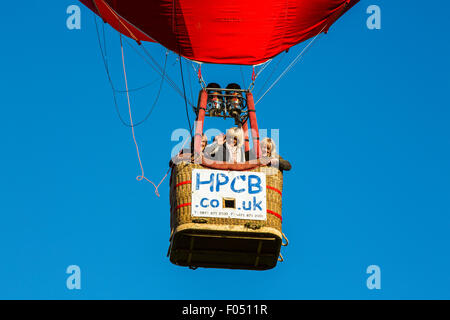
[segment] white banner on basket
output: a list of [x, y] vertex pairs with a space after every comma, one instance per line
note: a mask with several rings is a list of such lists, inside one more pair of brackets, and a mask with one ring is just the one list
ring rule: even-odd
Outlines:
[[192, 194], [191, 215], [194, 217], [203, 217], [226, 218], [257, 220], [266, 220], [266, 177], [264, 173], [254, 172], [227, 171], [203, 169], [194, 169], [192, 172]]

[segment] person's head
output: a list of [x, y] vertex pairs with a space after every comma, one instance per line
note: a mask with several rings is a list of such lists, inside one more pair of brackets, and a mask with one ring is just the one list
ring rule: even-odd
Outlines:
[[227, 130], [226, 138], [226, 142], [231, 145], [239, 147], [242, 146], [243, 136], [242, 130], [241, 129], [237, 127], [234, 127]]
[[219, 134], [215, 136], [214, 135], [213, 142], [218, 142], [220, 137], [223, 136], [223, 133], [221, 133]]
[[260, 145], [261, 151], [263, 156], [271, 156], [275, 154], [276, 150], [276, 146], [274, 141], [270, 138], [265, 138], [261, 140]]
[[[208, 139], [206, 135], [207, 134], [202, 134], [201, 143], [201, 151], [203, 151], [207, 145]], [[192, 138], [190, 144], [191, 152], [194, 152], [195, 144], [195, 138]]]
[[202, 136], [201, 145], [201, 150], [203, 151], [207, 145], [208, 141], [208, 139], [206, 135], [207, 134], [203, 134]]

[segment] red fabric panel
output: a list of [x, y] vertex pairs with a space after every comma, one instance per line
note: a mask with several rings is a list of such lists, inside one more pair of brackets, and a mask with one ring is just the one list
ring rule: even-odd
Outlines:
[[[189, 59], [210, 63], [254, 65], [264, 62], [294, 45], [313, 37], [325, 27], [324, 31], [359, 0], [227, 0], [223, 1], [209, 0], [94, 0], [98, 2], [105, 2], [123, 19], [127, 22], [131, 32], [140, 40], [148, 41], [150, 38], [167, 48]], [[92, 0], [79, 0], [122, 32], [130, 36], [130, 32], [122, 30], [117, 23], [117, 17], [97, 11]]]

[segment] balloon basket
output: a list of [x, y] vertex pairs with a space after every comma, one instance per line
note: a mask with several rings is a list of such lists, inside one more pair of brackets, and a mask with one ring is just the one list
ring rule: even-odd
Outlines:
[[193, 169], [211, 169], [200, 164], [182, 162], [174, 166], [171, 174], [170, 191], [171, 215], [170, 224], [171, 228], [170, 245], [168, 253], [171, 262], [176, 265], [189, 267], [193, 269], [198, 267], [257, 270], [267, 270], [275, 267], [278, 261], [282, 261], [280, 250], [282, 244], [283, 234], [281, 228], [282, 189], [283, 179], [282, 173], [276, 168], [260, 166], [248, 171], [266, 173], [266, 205], [267, 211], [266, 220], [254, 220], [227, 218], [205, 217], [192, 217], [191, 212], [191, 185]]

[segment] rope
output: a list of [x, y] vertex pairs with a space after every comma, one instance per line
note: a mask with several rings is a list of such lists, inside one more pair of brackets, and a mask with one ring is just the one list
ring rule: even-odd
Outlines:
[[271, 63], [273, 59], [272, 59], [268, 60], [268, 61], [264, 63], [263, 67], [258, 72], [256, 75], [256, 78], [263, 72], [268, 65], [270, 65], [270, 63]]
[[[103, 45], [103, 50], [101, 45], [99, 42], [100, 49], [103, 55], [103, 51], [104, 49], [104, 56], [106, 60], [106, 65], [108, 65], [108, 57], [106, 49], [107, 49], [106, 42], [106, 41], [105, 23], [102, 24]], [[143, 89], [151, 85], [157, 81], [158, 81], [158, 78], [142, 86], [127, 90], [130, 92], [138, 91]], [[120, 90], [116, 89], [113, 85], [113, 90], [118, 93], [126, 93], [126, 90]], [[93, 14], [94, 20], [96, 25], [97, 33], [98, 37], [98, 31], [97, 20], [95, 14]]]
[[[128, 93], [133, 91], [137, 91], [149, 86], [159, 79], [156, 79], [150, 83], [144, 86], [137, 88], [125, 90], [117, 90], [114, 85], [109, 69], [106, 48], [106, 41], [104, 25], [103, 26], [103, 48], [100, 39], [100, 33], [98, 28], [97, 19], [94, 13], [93, 15], [97, 33], [97, 37], [101, 54], [103, 61], [105, 69], [111, 88], [113, 92], [113, 96], [115, 109], [118, 116], [123, 125], [127, 127], [131, 127], [131, 125], [125, 121], [123, 117], [121, 116], [117, 100], [116, 93]], [[134, 128], [144, 123], [149, 118], [153, 111], [159, 99], [162, 88], [164, 77], [162, 76], [160, 84], [159, 89], [154, 102], [147, 113], [144, 119], [134, 124]], [[166, 51], [166, 57], [163, 71], [163, 75], [166, 73], [166, 65], [167, 61], [168, 51]]]
[[[263, 65], [260, 70], [256, 73], [255, 70], [255, 66], [253, 66], [252, 76], [251, 79], [252, 81], [248, 89], [249, 91], [253, 90], [255, 83], [255, 81], [259, 76], [272, 61], [274, 59], [271, 59], [263, 63]], [[242, 69], [241, 71], [241, 77], [242, 75]], [[245, 85], [244, 86], [245, 88]]]
[[[157, 63], [157, 62], [146, 49], [143, 44], [140, 46], [145, 55], [151, 60], [151, 62], [137, 50], [125, 39], [127, 44], [152, 68], [161, 75], [163, 74], [161, 66]], [[171, 79], [167, 73], [165, 73], [164, 77], [170, 86], [184, 99], [184, 95], [180, 88], [177, 86], [175, 82]], [[195, 108], [195, 106], [190, 102], [192, 101], [187, 100], [187, 103], [191, 106]]]
[[[101, 0], [102, 2], [108, 9], [117, 19], [120, 25], [119, 26], [119, 30], [117, 30], [121, 33], [120, 27], [123, 26], [133, 39], [140, 44], [141, 43], [140, 41], [126, 25], [126, 24], [123, 23], [121, 19], [111, 7], [103, 0]], [[98, 12], [100, 13], [100, 10], [99, 10], [97, 5], [94, 0], [94, 4]]]
[[[109, 70], [109, 69], [106, 58], [101, 45], [101, 42], [96, 18], [94, 13], [93, 18], [94, 16], [94, 18], [97, 34], [97, 36], [102, 57], [106, 73], [110, 84], [113, 91], [113, 96], [115, 108], [117, 114], [120, 120], [124, 126], [130, 126], [129, 124], [125, 122], [125, 121], [121, 115], [118, 107], [117, 100], [114, 89], [115, 89], [113, 84]], [[106, 53], [106, 48], [105, 51]]]
[[289, 241], [284, 233], [282, 233], [282, 237], [285, 241], [283, 244], [283, 241], [281, 245], [284, 246], [288, 246], [289, 242]]
[[273, 68], [270, 74], [267, 78], [264, 83], [259, 90], [257, 94], [259, 96], [260, 94], [266, 86], [269, 81], [272, 77], [275, 72], [278, 68], [279, 66], [286, 56], [285, 54], [283, 55], [282, 55], [280, 59], [278, 59], [276, 66]]
[[199, 65], [198, 72], [198, 77], [200, 84], [202, 81], [202, 76], [201, 69], [201, 65]]
[[[139, 45], [142, 50], [143, 54], [136, 49], [125, 37], [124, 39], [126, 44], [132, 49], [155, 71], [160, 74], [175, 91], [183, 98], [184, 96], [182, 91], [178, 87], [176, 84], [157, 62], [144, 46], [145, 45]], [[192, 106], [194, 105], [188, 100], [188, 103]], [[146, 59], [148, 57], [150, 60]]]
[[128, 91], [128, 87], [126, 70], [125, 63], [124, 53], [122, 40], [122, 36], [120, 35], [121, 52], [123, 69], [125, 84], [127, 92], [127, 96], [128, 108], [131, 126], [132, 135], [133, 139], [136, 149], [138, 159], [141, 171], [141, 175], [140, 175], [135, 178], [139, 181], [140, 181], [144, 179], [152, 184], [155, 188], [155, 193], [159, 198], [160, 196], [158, 190], [159, 187], [164, 180], [167, 176], [169, 169], [158, 185], [156, 185], [151, 181], [147, 178], [145, 176], [144, 170], [141, 159], [138, 145], [136, 140], [132, 116], [130, 99]]
[[272, 84], [256, 102], [255, 104], [256, 106], [259, 102], [280, 80], [286, 74], [303, 56], [308, 50], [315, 41], [317, 38], [327, 26], [329, 24], [325, 24], [324, 26], [318, 33], [308, 44], [286, 68], [282, 73]]
[[204, 90], [207, 86], [202, 74], [201, 69], [201, 65], [199, 62], [199, 67], [198, 71], [195, 67], [193, 62], [191, 61], [192, 62], [192, 66], [194, 70], [198, 77], [200, 85]]
[[[154, 79], [154, 80], [144, 85], [134, 88], [129, 89], [128, 92], [134, 92], [139, 91], [148, 87], [152, 85], [160, 79]], [[121, 93], [123, 94], [127, 92], [126, 90], [121, 90], [114, 88], [112, 89], [117, 93]]]
[[[195, 105], [187, 99], [185, 89], [183, 87], [183, 94], [176, 84], [166, 73], [164, 66], [164, 71], [162, 71], [160, 65], [156, 61], [145, 48], [134, 34], [127, 27], [121, 20], [119, 16], [102, 0], [103, 3], [114, 16], [118, 19], [119, 25], [119, 34], [120, 32], [120, 27], [123, 26], [140, 46], [146, 55], [150, 58], [154, 65], [153, 65], [146, 59], [125, 39], [128, 45], [134, 49], [155, 71], [159, 72], [163, 79], [165, 78], [169, 84], [176, 92], [182, 96], [186, 103], [190, 103], [188, 104], [195, 109]], [[114, 95], [114, 100], [119, 117], [124, 125], [130, 126], [124, 121], [120, 114], [118, 110], [116, 97]], [[204, 83], [206, 88], [206, 84], [204, 81], [202, 76], [200, 84]], [[110, 80], [109, 70], [107, 70], [108, 77]], [[166, 58], [165, 67], [167, 60], [167, 51], [166, 54]], [[130, 91], [127, 88], [127, 95]], [[141, 124], [140, 122], [134, 126]], [[121, 39], [121, 46], [122, 44], [122, 37]], [[114, 88], [113, 84], [112, 86], [114, 92]], [[97, 22], [95, 23], [97, 28]], [[98, 27], [97, 29], [97, 35], [98, 33]], [[184, 87], [184, 81], [182, 86]], [[103, 57], [103, 49], [102, 52]], [[112, 84], [112, 80], [110, 83]]]

